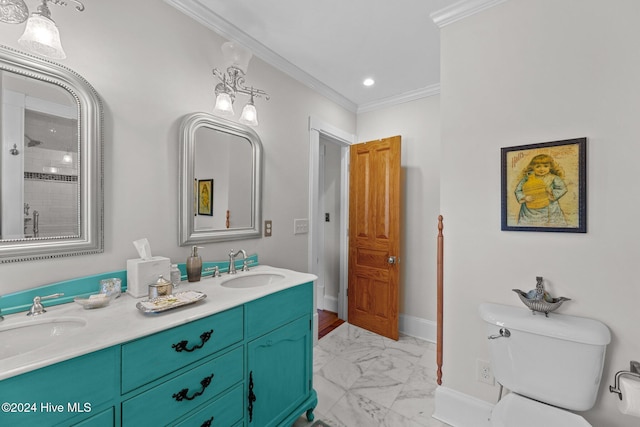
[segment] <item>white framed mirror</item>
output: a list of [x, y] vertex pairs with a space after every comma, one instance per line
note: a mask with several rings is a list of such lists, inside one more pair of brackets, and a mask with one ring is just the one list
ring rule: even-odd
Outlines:
[[261, 228], [262, 145], [259, 137], [251, 128], [205, 113], [193, 113], [183, 119], [180, 130], [179, 240], [180, 246], [261, 237]]
[[0, 157], [0, 263], [103, 252], [103, 191], [102, 187], [103, 157], [102, 104], [95, 90], [84, 78], [64, 66], [5, 47], [0, 45], [1, 143]]

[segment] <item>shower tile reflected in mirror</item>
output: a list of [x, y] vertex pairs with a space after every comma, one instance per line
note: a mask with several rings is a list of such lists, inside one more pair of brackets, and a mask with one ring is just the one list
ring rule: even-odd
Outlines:
[[28, 109], [25, 110], [24, 175], [24, 203], [30, 207], [30, 212], [25, 209], [24, 238], [64, 236], [75, 236], [79, 234], [79, 197], [77, 143], [77, 119], [64, 117], [64, 106], [60, 106], [61, 115], [49, 114]]

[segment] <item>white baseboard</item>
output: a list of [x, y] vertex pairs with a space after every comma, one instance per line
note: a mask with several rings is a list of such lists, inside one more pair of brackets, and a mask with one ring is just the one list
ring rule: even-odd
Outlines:
[[330, 311], [336, 313], [338, 312], [338, 302], [337, 297], [336, 297], [325, 295], [323, 300], [324, 304], [324, 310]]
[[432, 417], [453, 427], [490, 427], [489, 419], [493, 406], [492, 404], [449, 388], [440, 385], [435, 391], [435, 410]]
[[435, 343], [437, 338], [436, 322], [404, 314], [399, 314], [399, 330], [401, 333]]

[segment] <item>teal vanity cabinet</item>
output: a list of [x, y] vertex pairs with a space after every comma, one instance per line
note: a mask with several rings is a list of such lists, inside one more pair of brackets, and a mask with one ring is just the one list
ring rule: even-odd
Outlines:
[[84, 421], [93, 426], [114, 425], [114, 407], [118, 404], [119, 392], [119, 355], [118, 348], [113, 347], [85, 355], [6, 379], [0, 382], [0, 399], [3, 403], [3, 408], [0, 414], [0, 426], [19, 426], [80, 425]]
[[20, 406], [20, 413], [0, 412], [0, 426], [77, 426], [90, 427], [125, 426], [159, 426], [290, 427], [306, 410], [307, 418], [312, 419], [317, 398], [312, 386], [312, 336], [313, 282], [282, 290], [223, 311], [149, 335], [0, 381], [0, 396], [2, 401], [36, 405], [30, 413]]
[[308, 283], [276, 293], [246, 304], [247, 318], [247, 398], [247, 426], [254, 427], [289, 426], [306, 410], [308, 420], [313, 420], [313, 410], [317, 403], [316, 394], [312, 387], [313, 353], [312, 335], [313, 287], [312, 283]]

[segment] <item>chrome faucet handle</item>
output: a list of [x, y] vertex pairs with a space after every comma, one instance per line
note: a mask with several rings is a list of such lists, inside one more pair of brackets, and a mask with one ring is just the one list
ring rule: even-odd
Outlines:
[[210, 267], [203, 269], [203, 272], [212, 272], [211, 278], [212, 277], [220, 277], [220, 271], [218, 266], [213, 266], [215, 267]]
[[60, 297], [64, 295], [64, 293], [58, 293], [42, 297], [38, 296], [34, 297], [32, 306], [31, 307], [27, 314], [29, 316], [36, 316], [45, 313], [46, 311], [41, 303], [42, 300], [51, 299]]

